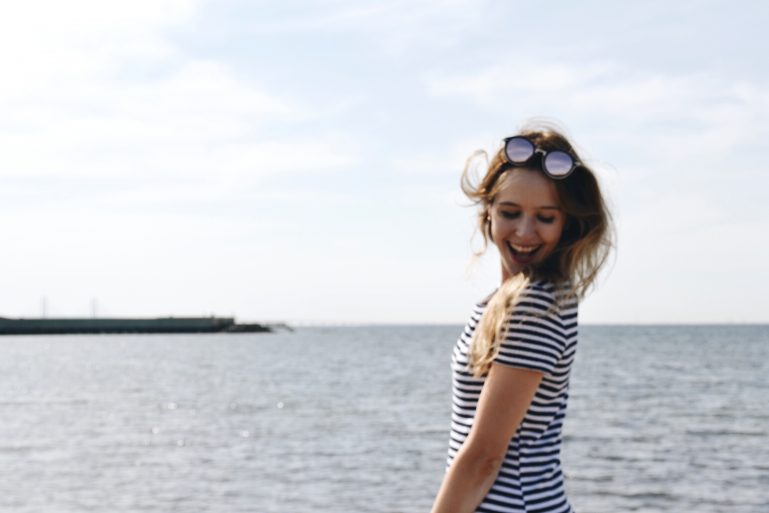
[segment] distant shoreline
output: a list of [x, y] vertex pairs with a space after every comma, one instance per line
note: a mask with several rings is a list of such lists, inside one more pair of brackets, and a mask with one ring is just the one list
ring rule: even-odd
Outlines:
[[276, 328], [290, 329], [286, 324], [237, 323], [233, 317], [215, 317], [173, 317], [151, 318], [44, 318], [14, 319], [0, 318], [0, 335], [34, 335], [85, 334], [194, 333], [270, 333]]

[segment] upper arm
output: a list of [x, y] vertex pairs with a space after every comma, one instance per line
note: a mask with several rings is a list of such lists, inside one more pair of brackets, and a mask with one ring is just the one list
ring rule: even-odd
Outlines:
[[504, 454], [511, 439], [520, 425], [535, 395], [543, 376], [540, 371], [511, 367], [493, 363], [488, 374], [478, 401], [474, 422], [465, 444], [466, 450], [475, 453], [476, 457], [486, 459], [501, 459]]

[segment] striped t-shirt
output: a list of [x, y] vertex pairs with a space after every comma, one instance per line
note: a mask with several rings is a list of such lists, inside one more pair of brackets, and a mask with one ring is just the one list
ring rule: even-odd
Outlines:
[[[572, 511], [565, 493], [560, 461], [561, 433], [568, 397], [569, 376], [577, 344], [577, 300], [566, 296], [567, 288], [540, 281], [531, 283], [521, 294], [509, 318], [508, 331], [494, 362], [513, 367], [537, 370], [545, 374], [522, 423], [509, 443], [505, 458], [494, 484], [476, 511], [484, 512], [568, 513]], [[448, 459], [449, 466], [466, 438], [474, 421], [476, 406], [486, 377], [474, 378], [467, 368], [467, 354], [475, 328], [486, 306], [480, 302], [475, 308], [455, 347], [452, 358], [453, 382], [452, 417]]]

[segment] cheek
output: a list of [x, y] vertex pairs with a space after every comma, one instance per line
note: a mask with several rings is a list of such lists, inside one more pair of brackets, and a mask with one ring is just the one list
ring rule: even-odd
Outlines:
[[564, 224], [562, 223], [555, 223], [551, 225], [548, 225], [546, 229], [542, 233], [543, 238], [545, 239], [548, 244], [555, 245], [559, 242], [563, 231]]
[[488, 229], [493, 241], [497, 240], [506, 230], [505, 222], [493, 216], [492, 215]]

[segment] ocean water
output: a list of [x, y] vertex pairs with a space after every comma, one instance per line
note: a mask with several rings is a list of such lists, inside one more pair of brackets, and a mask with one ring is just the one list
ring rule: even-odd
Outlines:
[[[379, 327], [306, 328], [273, 334], [69, 336], [0, 337], [0, 467], [2, 474], [1, 512], [108, 512], [409, 513], [428, 512], [444, 472], [450, 413], [450, 352], [462, 327]], [[570, 499], [578, 513], [625, 512], [768, 513], [769, 499], [769, 326], [605, 327], [581, 326], [562, 456]]]

